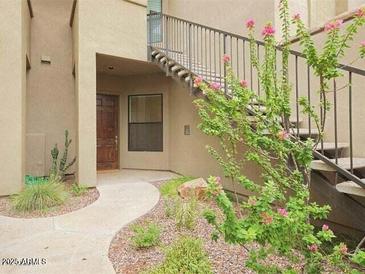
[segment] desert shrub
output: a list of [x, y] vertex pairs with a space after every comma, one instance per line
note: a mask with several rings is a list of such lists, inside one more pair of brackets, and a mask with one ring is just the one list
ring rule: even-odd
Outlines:
[[211, 267], [208, 257], [202, 246], [202, 240], [196, 239], [189, 237], [182, 237], [175, 242], [169, 247], [165, 251], [165, 260], [162, 264], [151, 270], [146, 273], [153, 274], [167, 274], [165, 273], [174, 274], [178, 274], [182, 273], [187, 274], [206, 274], [213, 273]]
[[170, 199], [166, 199], [164, 204], [166, 217], [175, 219], [175, 222], [178, 229], [184, 228], [192, 230], [195, 226], [198, 215], [198, 206], [197, 201], [194, 197], [188, 200], [184, 200], [178, 197]]
[[72, 184], [71, 189], [71, 193], [76, 196], [80, 196], [84, 194], [87, 190], [87, 186], [82, 185], [75, 182], [75, 183]]
[[164, 206], [165, 214], [167, 218], [175, 218], [176, 214], [176, 208], [178, 201], [176, 200], [181, 198], [176, 197], [174, 198], [164, 200]]
[[194, 179], [194, 177], [188, 176], [183, 176], [181, 177], [175, 178], [168, 181], [162, 185], [161, 184], [160, 191], [162, 196], [167, 197], [174, 197], [178, 195], [178, 194], [177, 190], [179, 186], [186, 182]]
[[24, 190], [17, 194], [12, 197], [12, 201], [13, 207], [17, 210], [22, 211], [45, 210], [51, 207], [63, 204], [67, 197], [67, 193], [64, 188], [60, 181], [51, 178], [40, 183], [30, 185], [26, 185]]
[[160, 238], [161, 230], [159, 226], [153, 223], [149, 223], [151, 224], [139, 225], [134, 225], [132, 228], [134, 234], [131, 239], [132, 242], [135, 247], [140, 248], [146, 248], [154, 246], [158, 244], [160, 240]]
[[175, 208], [175, 215], [174, 215], [177, 228], [181, 229], [182, 228], [190, 229], [191, 230], [195, 228], [196, 222], [198, 216], [197, 203], [196, 199], [192, 198], [186, 201], [185, 201], [181, 199], [176, 200], [177, 202]]

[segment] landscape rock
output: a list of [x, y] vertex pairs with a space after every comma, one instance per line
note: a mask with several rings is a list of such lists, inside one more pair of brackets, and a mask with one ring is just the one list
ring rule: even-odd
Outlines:
[[206, 194], [208, 186], [207, 182], [202, 178], [199, 178], [183, 183], [178, 189], [179, 196], [184, 199], [194, 197], [198, 199], [199, 200], [203, 200], [206, 198]]

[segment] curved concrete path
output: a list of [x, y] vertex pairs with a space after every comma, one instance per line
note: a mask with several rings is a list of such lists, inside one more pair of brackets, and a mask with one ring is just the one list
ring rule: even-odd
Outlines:
[[[171, 172], [149, 171], [123, 170], [110, 173], [98, 174], [98, 189], [101, 195], [96, 202], [87, 207], [71, 213], [55, 217], [35, 219], [19, 219], [0, 216], [0, 273], [16, 273], [37, 274], [42, 273], [53, 274], [62, 273], [79, 274], [83, 273], [88, 274], [96, 273], [101, 274], [115, 273], [108, 257], [108, 251], [110, 243], [116, 232], [120, 230], [123, 226], [146, 213], [155, 206], [159, 199], [159, 191], [149, 182], [167, 179], [177, 176]], [[5, 258], [46, 258], [46, 264], [22, 266], [12, 265], [3, 265]]]

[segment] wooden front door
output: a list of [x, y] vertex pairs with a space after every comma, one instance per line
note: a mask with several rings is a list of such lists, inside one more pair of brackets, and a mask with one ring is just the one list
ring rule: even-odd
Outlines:
[[118, 97], [110, 95], [102, 95], [98, 94], [96, 103], [97, 107], [97, 170], [113, 169], [117, 169], [119, 160], [118, 145], [119, 141], [118, 118], [119, 114], [118, 105]]

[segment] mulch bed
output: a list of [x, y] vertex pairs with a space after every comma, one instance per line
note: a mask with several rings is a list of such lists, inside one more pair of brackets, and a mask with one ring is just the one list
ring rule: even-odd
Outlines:
[[47, 210], [43, 211], [21, 212], [16, 210], [12, 208], [10, 197], [0, 197], [0, 215], [11, 217], [20, 218], [32, 218], [49, 217], [61, 215], [80, 209], [89, 205], [96, 201], [99, 197], [99, 191], [95, 188], [89, 188], [86, 192], [79, 196], [75, 196], [70, 193], [69, 197], [63, 205], [58, 206], [50, 208]]

